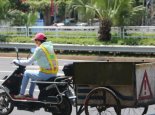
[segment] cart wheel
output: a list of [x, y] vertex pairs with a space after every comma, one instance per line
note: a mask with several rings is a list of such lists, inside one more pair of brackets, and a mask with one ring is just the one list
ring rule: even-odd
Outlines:
[[85, 114], [88, 115], [120, 115], [121, 113], [121, 108], [119, 99], [117, 97], [113, 91], [105, 87], [98, 87], [100, 88], [96, 88], [91, 91], [90, 92], [87, 96], [85, 100], [85, 105], [84, 103], [85, 109]]
[[145, 107], [131, 108], [125, 108], [121, 110], [121, 115], [145, 115], [146, 114], [148, 110], [148, 106], [145, 106]]

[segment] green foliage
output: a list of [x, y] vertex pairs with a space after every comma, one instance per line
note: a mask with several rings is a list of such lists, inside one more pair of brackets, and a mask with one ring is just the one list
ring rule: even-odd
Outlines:
[[51, 0], [28, 0], [27, 2], [30, 6], [30, 8], [36, 10], [43, 11], [49, 8], [50, 8], [51, 2]]
[[122, 26], [132, 24], [132, 25], [141, 24], [141, 20], [144, 15], [145, 8], [144, 7], [140, 2], [141, 1], [129, 0], [72, 0], [72, 2], [70, 6], [79, 12], [83, 18], [88, 19], [86, 20], [91, 19], [97, 16], [100, 20], [104, 20], [104, 18], [106, 18], [112, 20], [113, 24], [116, 26]]
[[99, 33], [98, 39], [102, 41], [109, 41], [111, 38], [110, 32], [111, 30], [112, 22], [114, 22], [114, 24], [123, 26], [129, 21], [127, 21], [129, 17], [130, 17], [132, 13], [138, 12], [141, 7], [137, 6], [138, 7], [132, 7], [132, 0], [72, 0], [71, 7], [78, 11], [78, 13], [80, 13], [84, 15], [80, 15], [86, 19], [92, 19], [96, 17], [100, 20], [100, 24]]
[[0, 42], [9, 42], [10, 40], [11, 39], [5, 36], [0, 35]]
[[155, 46], [155, 39], [151, 39], [147, 38], [145, 39], [141, 39], [140, 38], [139, 45], [151, 45]]
[[29, 26], [34, 24], [37, 18], [37, 14], [36, 13], [31, 11], [29, 12], [25, 12], [18, 10], [12, 10], [8, 12], [9, 18], [10, 16], [10, 21], [12, 26]]
[[95, 1], [95, 3], [94, 7], [92, 7], [96, 12], [99, 18], [102, 20], [105, 18], [107, 18], [112, 19], [119, 10], [121, 5], [123, 1], [124, 0], [95, 0], [97, 1], [93, 0]]
[[7, 21], [6, 20], [8, 19], [7, 12], [9, 11], [10, 5], [9, 1], [7, 0], [0, 0], [0, 21], [3, 20]]
[[113, 42], [119, 45], [139, 45], [139, 40], [142, 40], [137, 38], [138, 39], [129, 38], [125, 38], [127, 39], [119, 39], [115, 42]]
[[[114, 38], [110, 41], [106, 42], [102, 41], [102, 42], [95, 39], [97, 38], [53, 38], [49, 37], [48, 40], [48, 41], [52, 41], [53, 43], [64, 44], [73, 44], [88, 45], [153, 45], [154, 47], [155, 43], [155, 39], [153, 38], [142, 38], [144, 39], [139, 38], [133, 39], [135, 38], [128, 38], [124, 39], [120, 38]], [[27, 43], [32, 43], [31, 37], [12, 37], [0, 36], [0, 42], [12, 42]]]
[[127, 23], [128, 23], [130, 15], [131, 15], [132, 7], [132, 5], [130, 1], [132, 0], [125, 0], [125, 2], [124, 0], [120, 6], [120, 9], [119, 7], [117, 14], [116, 12], [115, 17], [112, 18], [113, 22], [114, 25], [119, 26], [123, 26]]
[[70, 13], [71, 13], [69, 10], [69, 5], [70, 7], [71, 0], [56, 0], [54, 1], [58, 8], [58, 12], [56, 12], [58, 17], [60, 18], [60, 21], [65, 21], [63, 20], [67, 17], [70, 17]]
[[9, 12], [9, 15], [12, 27], [13, 26], [24, 26], [25, 25], [27, 16], [26, 13], [23, 12], [19, 10], [13, 10]]
[[64, 1], [59, 1], [57, 2], [58, 8], [58, 12], [57, 16], [59, 16], [61, 20], [64, 20], [66, 16], [65, 16], [68, 4]]
[[38, 16], [37, 12], [29, 11], [27, 14], [26, 25], [29, 26], [33, 25], [35, 23], [37, 19], [37, 14]]
[[11, 5], [11, 9], [14, 9], [19, 10], [25, 12], [27, 12], [29, 9], [29, 4], [26, 3], [28, 2], [23, 2], [20, 0], [9, 0], [9, 1]]
[[[89, 15], [92, 17], [96, 16], [97, 15], [100, 20], [104, 20], [104, 18], [109, 18], [109, 19], [113, 18], [118, 11], [123, 0], [72, 0], [71, 6], [75, 9], [79, 11], [79, 12], [83, 12], [85, 16]], [[91, 13], [93, 15], [90, 15]]]
[[40, 12], [43, 14], [44, 24], [44, 25], [48, 26], [52, 24], [51, 19], [50, 10], [51, 4], [51, 0], [29, 0], [26, 2], [30, 5], [30, 9], [37, 12], [39, 11]]
[[91, 19], [95, 17], [95, 10], [89, 7], [93, 6], [93, 1], [91, 0], [72, 0], [72, 1], [69, 7], [71, 8], [69, 9], [72, 9], [78, 12], [78, 17], [81, 19], [79, 20], [85, 21], [89, 21], [87, 20]]
[[0, 20], [3, 20], [9, 22], [10, 20], [11, 25], [16, 26], [21, 26], [30, 25], [36, 21], [33, 21], [37, 19], [34, 17], [37, 17], [33, 14], [36, 14], [32, 11], [29, 11], [29, 4], [26, 2], [21, 2], [21, 0], [0, 0]]

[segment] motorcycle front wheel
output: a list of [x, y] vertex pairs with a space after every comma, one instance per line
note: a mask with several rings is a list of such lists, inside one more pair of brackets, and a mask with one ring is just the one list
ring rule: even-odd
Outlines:
[[[13, 104], [8, 96], [4, 91], [0, 91], [0, 115], [6, 115], [10, 114], [13, 110], [14, 108]], [[2, 89], [1, 88], [1, 90], [2, 90]]]

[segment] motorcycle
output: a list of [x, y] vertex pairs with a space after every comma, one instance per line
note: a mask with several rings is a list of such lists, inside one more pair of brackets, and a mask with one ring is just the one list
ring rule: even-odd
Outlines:
[[[18, 95], [20, 90], [22, 78], [26, 68], [25, 66], [17, 65], [17, 68], [10, 76], [4, 77], [4, 81], [0, 87], [0, 115], [6, 115], [10, 114], [16, 106], [18, 110], [23, 110], [33, 112], [40, 109], [40, 108], [44, 108], [45, 111], [48, 112], [52, 113], [52, 115], [70, 115], [72, 111], [72, 104], [76, 97], [74, 96], [73, 95], [70, 89], [71, 83], [72, 85], [72, 80], [70, 77], [64, 76], [56, 76], [49, 79], [45, 81], [32, 81], [37, 84], [40, 92], [39, 93], [38, 98], [23, 98], [21, 99], [15, 98], [15, 95]], [[18, 52], [16, 48], [17, 55], [17, 59], [19, 59]]]

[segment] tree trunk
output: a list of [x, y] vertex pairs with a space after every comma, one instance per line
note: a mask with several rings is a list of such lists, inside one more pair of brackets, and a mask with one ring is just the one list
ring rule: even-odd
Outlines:
[[51, 20], [50, 9], [48, 8], [46, 9], [45, 10], [43, 15], [44, 19], [44, 25], [47, 26], [51, 25], [52, 24]]
[[111, 32], [110, 34], [111, 30], [111, 26], [112, 26], [111, 20], [107, 19], [103, 19], [105, 20], [100, 20], [100, 25], [98, 33], [99, 34], [98, 39], [101, 41], [110, 41], [111, 39]]

